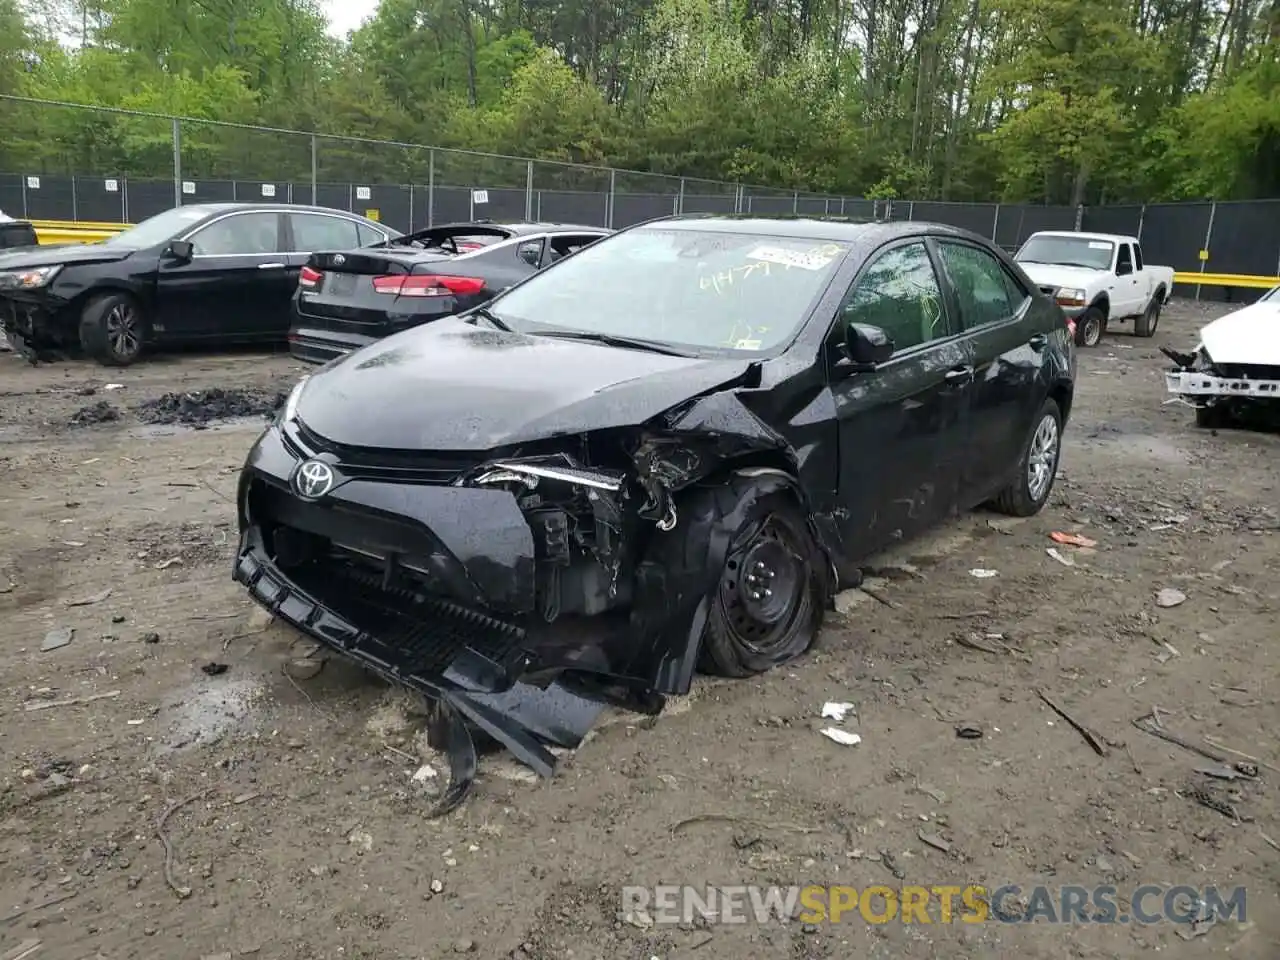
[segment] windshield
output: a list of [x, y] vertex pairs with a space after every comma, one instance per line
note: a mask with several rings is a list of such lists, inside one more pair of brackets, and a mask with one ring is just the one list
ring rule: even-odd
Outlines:
[[847, 244], [817, 240], [653, 227], [636, 228], [598, 241], [532, 278], [493, 302], [493, 312], [512, 328], [532, 334], [566, 331], [656, 342], [689, 351], [766, 352], [784, 344], [797, 332], [848, 250]]
[[1270, 290], [1261, 297], [1259, 302], [1280, 302], [1280, 286], [1276, 286]]
[[1111, 269], [1114, 244], [1110, 241], [1082, 238], [1054, 236], [1035, 236], [1028, 240], [1015, 259], [1021, 263], [1038, 263], [1076, 266], [1102, 270]]
[[108, 245], [126, 247], [139, 250], [158, 245], [172, 238], [183, 230], [208, 216], [210, 211], [204, 207], [178, 207], [153, 216], [102, 242]]

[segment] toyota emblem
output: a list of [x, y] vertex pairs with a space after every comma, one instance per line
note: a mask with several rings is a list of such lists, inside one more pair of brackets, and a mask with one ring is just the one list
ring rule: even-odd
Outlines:
[[331, 490], [335, 481], [334, 471], [327, 463], [313, 459], [302, 463], [297, 469], [293, 478], [293, 486], [296, 493], [304, 499], [319, 499]]
[[333, 264], [339, 266], [345, 263], [345, 256], [341, 254], [335, 254], [332, 259]]

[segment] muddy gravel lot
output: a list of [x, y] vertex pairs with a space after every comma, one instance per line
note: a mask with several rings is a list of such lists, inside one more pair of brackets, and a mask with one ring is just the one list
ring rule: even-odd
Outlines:
[[[1156, 948], [1169, 958], [1280, 956], [1280, 750], [1276, 738], [1280, 582], [1280, 435], [1194, 429], [1189, 409], [1165, 402], [1158, 343], [1186, 347], [1213, 309], [1175, 302], [1153, 342], [1117, 336], [1085, 354], [1059, 483], [1044, 515], [1020, 522], [977, 512], [872, 564], [866, 590], [843, 594], [815, 652], [791, 667], [751, 681], [702, 682], [655, 720], [612, 713], [547, 782], [499, 754], [485, 755], [473, 798], [442, 821], [423, 816], [442, 767], [423, 748], [419, 705], [257, 613], [232, 580], [235, 477], [256, 430], [302, 370], [285, 357], [254, 354], [160, 358], [120, 371], [72, 361], [34, 368], [0, 353], [0, 778], [0, 958], [416, 958], [462, 955], [547, 960], [718, 958], [1116, 958]], [[1032, 888], [1113, 885], [1123, 915], [1140, 884], [1246, 887], [1248, 916], [1195, 925], [1018, 922], [868, 923], [856, 910], [837, 923], [658, 923], [619, 913], [623, 885], [1020, 885], [1001, 908], [1007, 920], [1033, 916]], [[1215, 760], [1133, 726], [1154, 711], [1163, 731], [1220, 759]], [[861, 735], [858, 745], [840, 745], [819, 732], [832, 725]], [[819, 716], [828, 700], [854, 705], [842, 724]], [[1057, 543], [1050, 534], [1080, 534], [1097, 546]]]

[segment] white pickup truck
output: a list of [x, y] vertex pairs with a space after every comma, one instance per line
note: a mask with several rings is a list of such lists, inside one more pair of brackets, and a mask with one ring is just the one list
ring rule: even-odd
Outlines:
[[1173, 268], [1145, 263], [1139, 241], [1131, 236], [1090, 233], [1045, 231], [1031, 234], [1014, 258], [1040, 290], [1057, 301], [1069, 318], [1074, 320], [1076, 344], [1080, 346], [1096, 346], [1112, 322], [1134, 319], [1134, 334], [1143, 337], [1153, 336], [1158, 325], [1161, 307], [1173, 296], [1174, 276]]

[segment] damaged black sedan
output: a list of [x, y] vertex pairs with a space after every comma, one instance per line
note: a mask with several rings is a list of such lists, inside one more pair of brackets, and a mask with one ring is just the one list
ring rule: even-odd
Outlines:
[[859, 580], [859, 560], [960, 510], [990, 502], [1009, 514], [1034, 515], [1049, 497], [1072, 399], [1075, 361], [1065, 317], [1003, 252], [978, 236], [938, 224], [682, 216], [643, 224], [607, 237], [470, 312], [397, 334], [331, 363], [300, 383], [247, 458], [238, 493], [241, 537], [234, 575], [260, 603], [304, 632], [434, 701], [455, 784], [440, 809], [459, 802], [474, 771], [473, 728], [488, 733], [545, 776], [555, 767], [548, 745], [577, 746], [605, 702], [657, 713], [666, 695], [687, 693], [696, 669], [742, 678], [788, 662], [812, 646], [834, 591]]

